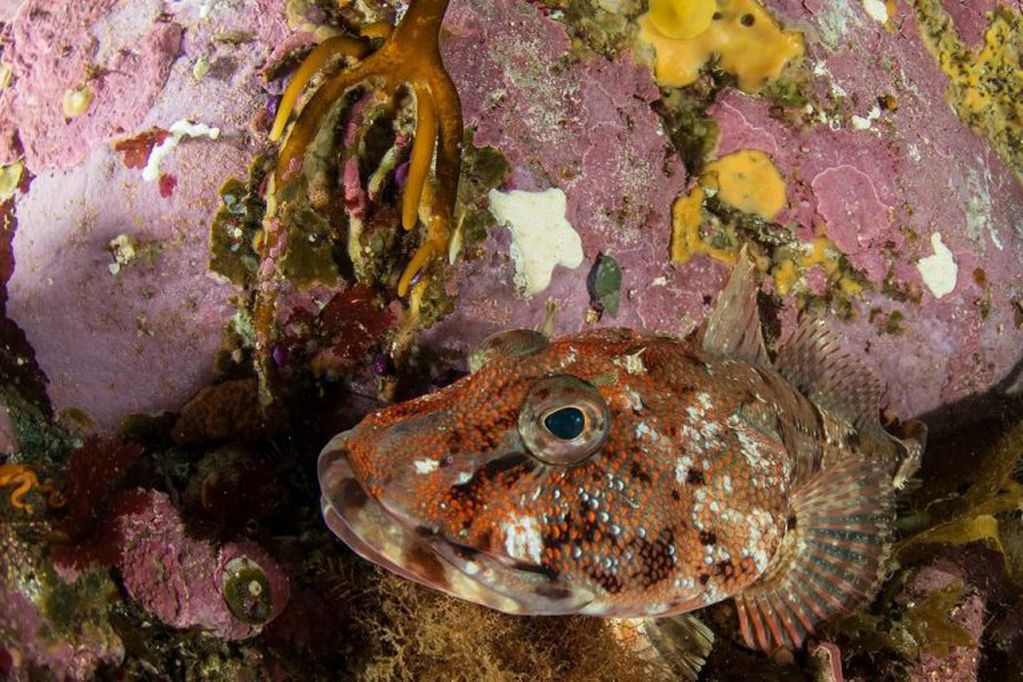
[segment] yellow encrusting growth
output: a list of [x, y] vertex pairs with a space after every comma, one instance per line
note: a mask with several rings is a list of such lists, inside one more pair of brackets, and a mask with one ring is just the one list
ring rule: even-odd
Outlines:
[[771, 272], [777, 293], [783, 297], [795, 289], [805, 271], [815, 266], [820, 266], [829, 283], [836, 287], [843, 295], [852, 296], [862, 291], [863, 285], [853, 277], [841, 271], [838, 249], [831, 240], [824, 236], [822, 230], [818, 228], [817, 235], [812, 242], [799, 244], [795, 253], [789, 248], [782, 249], [776, 256], [776, 263]]
[[683, 2], [676, 0], [651, 0], [649, 4], [649, 13], [650, 21], [659, 33], [669, 38], [676, 39], [687, 39], [695, 37], [703, 33], [710, 27], [717, 4], [715, 0], [694, 0]]
[[716, 196], [719, 200], [740, 211], [770, 222], [786, 204], [787, 187], [780, 173], [769, 156], [760, 150], [739, 150], [709, 163], [688, 195], [681, 196], [675, 201], [672, 212], [673, 224], [671, 248], [671, 261], [682, 263], [697, 253], [703, 253], [717, 260], [731, 264], [735, 262], [738, 246], [733, 227], [725, 226], [729, 248], [722, 248], [706, 241], [700, 231], [704, 221], [703, 202], [708, 195]]
[[[701, 69], [715, 56], [721, 69], [735, 75], [742, 90], [753, 93], [770, 80], [778, 77], [789, 61], [804, 54], [802, 33], [784, 30], [761, 5], [753, 0], [729, 0], [682, 2], [666, 0], [650, 2], [650, 11], [639, 18], [639, 41], [653, 48], [655, 55], [654, 65], [656, 79], [664, 86], [681, 87], [695, 82]], [[710, 9], [710, 21], [704, 20]]]
[[771, 221], [786, 204], [786, 185], [773, 161], [766, 153], [758, 150], [739, 150], [708, 164], [700, 180], [700, 184], [707, 188], [715, 188], [720, 199], [743, 212], [757, 215], [766, 220]]
[[985, 136], [1003, 159], [1019, 176], [1023, 177], [1023, 42], [1023, 14], [1001, 7], [990, 13], [991, 21], [984, 35], [984, 43], [977, 52], [970, 50], [959, 38], [952, 21], [938, 0], [915, 0], [916, 17], [926, 46], [950, 80], [947, 95], [959, 118], [977, 132]]
[[715, 259], [731, 264], [736, 262], [737, 251], [715, 247], [704, 240], [700, 233], [703, 217], [702, 206], [705, 194], [702, 187], [697, 183], [688, 195], [680, 196], [674, 203], [672, 211], [673, 221], [671, 248], [671, 261], [678, 263], [684, 263], [697, 253], [704, 253]]
[[799, 275], [794, 262], [790, 259], [786, 258], [773, 270], [772, 274], [776, 290], [779, 295], [784, 296], [790, 291], [797, 280]]

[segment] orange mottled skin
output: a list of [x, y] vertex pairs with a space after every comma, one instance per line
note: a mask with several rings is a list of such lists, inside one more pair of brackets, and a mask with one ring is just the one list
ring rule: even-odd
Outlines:
[[868, 601], [882, 582], [890, 549], [895, 487], [915, 472], [927, 433], [922, 424], [907, 422], [897, 438], [883, 429], [878, 419], [883, 387], [820, 318], [805, 317], [773, 362], [764, 347], [757, 306], [758, 272], [745, 248], [701, 333], [685, 340], [620, 329], [593, 330], [554, 340], [524, 329], [491, 336], [469, 356], [470, 375], [442, 391], [371, 414], [355, 428], [334, 437], [321, 453], [318, 466], [324, 516], [329, 528], [361, 556], [410, 579], [504, 612], [535, 615], [579, 613], [619, 618], [672, 616], [732, 597], [744, 642], [765, 651], [800, 647], [819, 622]]
[[[527, 357], [495, 358], [475, 374], [437, 393], [373, 413], [347, 437], [345, 445], [352, 470], [366, 491], [400, 519], [414, 519], [419, 530], [510, 561], [531, 571], [595, 591], [610, 614], [684, 611], [733, 595], [755, 580], [775, 551], [786, 526], [788, 491], [797, 468], [784, 446], [783, 422], [795, 424], [812, 418], [812, 406], [772, 370], [704, 353], [695, 343], [624, 330], [599, 330], [559, 340]], [[608, 440], [594, 456], [573, 467], [555, 467], [536, 461], [524, 451], [515, 424], [528, 391], [541, 377], [567, 373], [595, 385], [612, 413]]]

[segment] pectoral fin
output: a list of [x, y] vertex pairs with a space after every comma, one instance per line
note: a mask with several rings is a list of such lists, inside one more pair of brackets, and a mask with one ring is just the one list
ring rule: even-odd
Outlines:
[[793, 497], [790, 504], [789, 527], [776, 554], [759, 580], [735, 598], [741, 632], [748, 646], [770, 652], [778, 648], [798, 648], [820, 622], [836, 614], [853, 609], [873, 598], [887, 570], [894, 502], [890, 476], [876, 461], [857, 456], [844, 459], [828, 469], [816, 473]]
[[495, 333], [485, 339], [471, 351], [468, 357], [468, 366], [471, 373], [475, 373], [493, 359], [500, 357], [525, 357], [546, 348], [549, 342], [546, 336], [539, 332], [526, 329], [517, 329]]

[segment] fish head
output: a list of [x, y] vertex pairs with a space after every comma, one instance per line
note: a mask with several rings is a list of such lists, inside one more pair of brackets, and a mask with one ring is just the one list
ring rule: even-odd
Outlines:
[[440, 391], [372, 413], [353, 429], [338, 436], [322, 451], [319, 464], [324, 513], [330, 527], [360, 555], [406, 577], [469, 600], [511, 613], [630, 615], [685, 611], [707, 603], [706, 554], [698, 529], [677, 521], [679, 512], [690, 513], [700, 492], [679, 477], [679, 429], [672, 425], [674, 386], [660, 369], [685, 348], [650, 335], [624, 330], [602, 330], [555, 340], [476, 352], [469, 365], [475, 372]]

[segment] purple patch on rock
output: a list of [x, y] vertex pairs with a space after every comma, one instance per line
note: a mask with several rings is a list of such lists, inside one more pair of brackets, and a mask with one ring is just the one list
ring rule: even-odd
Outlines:
[[[871, 287], [854, 300], [853, 318], [833, 321], [852, 349], [889, 381], [888, 406], [903, 417], [923, 415], [991, 388], [1019, 363], [1023, 332], [1016, 323], [1015, 306], [1023, 295], [1020, 272], [1023, 241], [1017, 229], [1023, 189], [987, 143], [959, 121], [944, 99], [947, 80], [921, 42], [911, 9], [900, 4], [901, 32], [890, 34], [857, 3], [822, 4], [815, 13], [803, 2], [784, 0], [768, 4], [787, 25], [806, 29], [812, 123], [791, 125], [773, 114], [770, 101], [731, 90], [722, 91], [709, 111], [720, 126], [716, 157], [741, 149], [759, 149], [771, 155], [788, 185], [788, 206], [777, 219], [807, 243], [821, 227]], [[481, 258], [456, 265], [451, 278], [458, 295], [454, 313], [428, 331], [423, 343], [442, 355], [458, 353], [498, 328], [539, 326], [547, 300], [558, 303], [557, 333], [572, 332], [586, 326], [585, 264], [604, 251], [620, 263], [624, 276], [621, 312], [611, 323], [685, 334], [701, 322], [728, 268], [698, 255], [681, 267], [667, 264], [671, 202], [685, 186], [685, 175], [648, 104], [658, 95], [648, 71], [624, 58], [613, 64], [599, 58], [575, 59], [563, 27], [526, 2], [499, 0], [482, 7], [453, 8], [443, 49], [477, 143], [496, 146], [512, 164], [510, 187], [534, 192], [557, 186], [568, 195], [567, 218], [583, 240], [584, 266], [572, 271], [556, 267], [549, 288], [527, 301], [514, 289], [510, 234], [504, 227], [492, 230]], [[917, 265], [933, 253], [930, 236], [937, 231], [950, 250], [959, 272], [951, 294], [930, 290]], [[900, 324], [881, 329], [867, 314], [874, 308], [901, 314]], [[797, 299], [787, 296], [778, 314], [785, 332], [795, 324]], [[808, 274], [810, 289], [823, 294], [822, 272]], [[895, 97], [897, 110], [880, 109], [877, 102], [887, 94]], [[487, 51], [468, 49], [485, 42]], [[850, 38], [860, 47], [845, 49]]]
[[[210, 543], [189, 536], [178, 511], [165, 494], [153, 491], [135, 491], [122, 496], [119, 506], [124, 511], [112, 521], [114, 534], [119, 540], [119, 557], [117, 566], [129, 595], [164, 623], [177, 628], [200, 627], [226, 640], [244, 639], [258, 633], [263, 625], [282, 611], [290, 595], [288, 581], [275, 561], [262, 549], [250, 543], [232, 543], [219, 549]], [[229, 562], [238, 557], [248, 557], [261, 568], [270, 587], [271, 608], [267, 617], [259, 622], [249, 622], [236, 616], [226, 600], [224, 573]]]
[[0, 672], [7, 680], [42, 679], [81, 680], [92, 679], [99, 668], [114, 667], [121, 663], [125, 654], [124, 645], [116, 635], [105, 636], [100, 628], [84, 628], [74, 636], [54, 640], [51, 630], [53, 626], [23, 593], [0, 584]]
[[[724, 267], [701, 259], [677, 268], [667, 262], [672, 200], [685, 188], [686, 174], [649, 104], [659, 96], [649, 70], [627, 56], [615, 63], [598, 57], [578, 61], [571, 52], [571, 41], [564, 26], [523, 0], [500, 0], [484, 5], [452, 6], [441, 50], [462, 98], [466, 125], [474, 129], [474, 144], [495, 146], [513, 166], [509, 188], [536, 192], [559, 187], [567, 196], [566, 218], [580, 235], [585, 259], [577, 269], [555, 268], [549, 287], [528, 301], [516, 292], [508, 229], [498, 227], [488, 236], [483, 257], [456, 265], [451, 276], [457, 295], [455, 311], [426, 332], [425, 345], [442, 354], [460, 353], [497, 329], [535, 326], [542, 322], [547, 299], [557, 302], [556, 330], [561, 333], [582, 329], [589, 303], [586, 281], [588, 268], [600, 252], [612, 256], [623, 270], [622, 308], [614, 323], [686, 334], [704, 315], [703, 297], [716, 291], [723, 278]], [[472, 48], [486, 43], [487, 51]]]
[[[24, 2], [3, 35], [5, 63], [11, 64], [17, 78], [0, 95], [0, 129], [19, 132], [29, 168], [37, 175], [28, 193], [16, 199], [18, 227], [14, 239], [16, 270], [10, 281], [7, 313], [24, 330], [50, 383], [49, 396], [57, 414], [71, 407], [85, 410], [102, 430], [115, 428], [125, 413], [175, 410], [213, 377], [213, 357], [233, 308], [227, 299], [235, 289], [206, 275], [208, 226], [220, 203], [216, 190], [230, 176], [243, 177], [256, 149], [248, 130], [256, 96], [262, 96], [261, 65], [287, 32], [282, 0], [263, 0], [234, 7], [219, 5], [203, 20], [192, 4], [136, 0], [130, 3]], [[222, 128], [219, 140], [185, 138], [160, 167], [178, 179], [172, 198], [162, 199], [156, 182], [144, 182], [139, 169], [128, 169], [107, 144], [154, 127], [164, 129], [184, 118]], [[89, 83], [96, 93], [87, 113], [65, 123], [60, 101], [65, 88], [76, 86], [88, 62], [110, 70]], [[146, 254], [110, 273], [114, 262], [107, 243], [126, 234], [143, 246]], [[251, 32], [256, 38], [242, 50], [217, 41], [215, 35], [226, 30]], [[202, 56], [214, 67], [197, 82], [191, 67]], [[0, 158], [14, 154], [8, 140], [0, 142]], [[68, 46], [67, 56], [53, 46]]]

